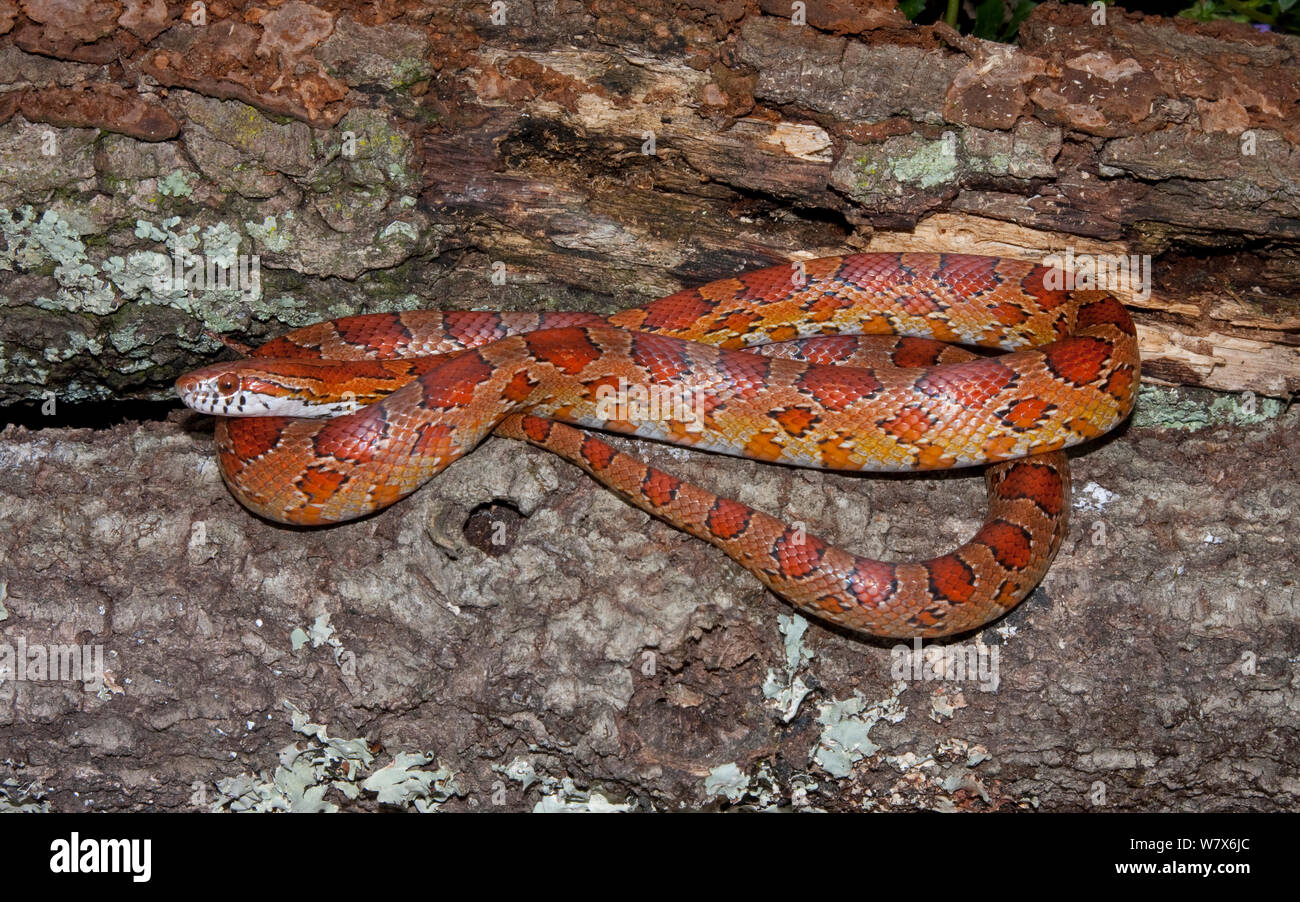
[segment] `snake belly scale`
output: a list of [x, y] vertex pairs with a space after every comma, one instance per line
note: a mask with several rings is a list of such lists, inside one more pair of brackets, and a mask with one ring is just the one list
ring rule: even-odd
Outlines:
[[[876, 637], [936, 637], [974, 629], [1013, 608], [1041, 580], [1066, 534], [1070, 477], [1062, 450], [1101, 435], [1121, 423], [1134, 406], [1140, 368], [1135, 329], [1126, 309], [1108, 293], [1052, 291], [1045, 283], [1047, 268], [1018, 260], [970, 255], [877, 253], [821, 258], [726, 278], [606, 317], [582, 313], [549, 314], [421, 311], [348, 317], [299, 329], [260, 347], [246, 360], [209, 366], [178, 379], [178, 393], [194, 409], [219, 415], [216, 438], [220, 471], [233, 494], [250, 510], [278, 522], [316, 526], [358, 518], [402, 499], [495, 431], [561, 454], [639, 508], [719, 547], [784, 598], [809, 615]], [[990, 511], [976, 536], [951, 553], [917, 563], [888, 563], [858, 556], [752, 508], [676, 478], [616, 449], [587, 427], [764, 461], [835, 470], [897, 471], [985, 465]], [[601, 394], [631, 386], [686, 391], [699, 402], [694, 418], [674, 412], [615, 420], [600, 403]], [[1001, 356], [978, 356], [948, 343], [1003, 349]]]

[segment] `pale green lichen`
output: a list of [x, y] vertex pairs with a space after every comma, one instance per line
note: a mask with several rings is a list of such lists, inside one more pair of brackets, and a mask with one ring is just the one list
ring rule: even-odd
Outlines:
[[[520, 784], [521, 791], [527, 791], [530, 786], [539, 785], [542, 795], [532, 810], [538, 813], [573, 812], [623, 812], [631, 810], [632, 805], [628, 803], [615, 803], [597, 790], [580, 790], [570, 777], [559, 780], [537, 771], [531, 761], [522, 757], [515, 757], [507, 766], [492, 765], [493, 770]], [[494, 804], [505, 804], [505, 796], [494, 796]]]
[[724, 797], [732, 805], [743, 805], [749, 809], [761, 811], [820, 810], [811, 803], [809, 794], [818, 791], [818, 782], [806, 773], [788, 774], [784, 780], [777, 777], [768, 761], [761, 761], [752, 776], [747, 776], [736, 763], [729, 762], [712, 768], [705, 780], [704, 791], [708, 798]]
[[144, 347], [148, 342], [139, 334], [139, 324], [133, 321], [125, 324], [121, 327], [109, 332], [108, 339], [115, 350], [124, 355], [130, 354], [139, 348]]
[[[334, 128], [320, 139], [329, 143], [328, 151], [337, 155], [330, 165], [322, 169], [313, 181], [312, 188], [317, 191], [330, 188], [343, 179], [362, 185], [385, 185], [397, 192], [410, 194], [420, 186], [420, 174], [413, 164], [414, 148], [411, 138], [396, 125], [394, 119], [381, 110], [354, 108]], [[344, 136], [351, 133], [353, 140], [345, 149]]]
[[35, 781], [23, 783], [8, 776], [0, 784], [0, 813], [44, 813], [50, 811], [49, 803], [45, 800], [48, 790]]
[[151, 251], [135, 251], [124, 257], [110, 257], [102, 266], [106, 276], [126, 299], [162, 303], [180, 299], [182, 291], [170, 291], [165, 287], [172, 274], [172, 258], [159, 252]]
[[144, 219], [136, 219], [135, 236], [162, 243], [167, 251], [134, 251], [124, 257], [113, 255], [100, 264], [104, 274], [125, 300], [169, 306], [192, 313], [214, 328], [223, 329], [237, 328], [250, 302], [261, 299], [260, 259], [238, 253], [245, 237], [222, 221], [202, 228], [196, 223], [179, 229], [180, 218], [173, 216], [155, 223]]
[[220, 266], [229, 268], [236, 266], [240, 247], [243, 241], [243, 236], [224, 221], [220, 221], [204, 229], [202, 237], [203, 254]]
[[37, 306], [52, 310], [106, 314], [113, 312], [121, 303], [108, 283], [98, 277], [97, 267], [88, 260], [86, 246], [72, 224], [53, 210], [46, 210], [38, 221], [30, 205], [20, 209], [16, 218], [11, 211], [0, 209], [0, 232], [4, 239], [4, 247], [0, 249], [0, 271], [40, 271], [53, 264], [51, 274], [58, 288], [54, 298], [42, 296], [32, 302]]
[[278, 752], [279, 763], [272, 775], [244, 773], [216, 781], [219, 798], [208, 806], [214, 811], [254, 811], [335, 812], [340, 807], [325, 796], [333, 788], [345, 798], [355, 800], [365, 793], [372, 794], [380, 804], [414, 808], [422, 812], [434, 811], [449, 798], [463, 794], [450, 769], [441, 763], [432, 772], [420, 769], [436, 760], [431, 752], [399, 752], [387, 766], [365, 776], [375, 759], [365, 738], [345, 739], [330, 736], [325, 726], [313, 722], [290, 702], [285, 704], [291, 715], [292, 729], [312, 739], [304, 748], [295, 741]]
[[806, 619], [797, 614], [780, 614], [778, 618], [778, 626], [784, 638], [785, 656], [785, 673], [783, 678], [770, 668], [767, 672], [762, 689], [764, 697], [772, 701], [781, 714], [783, 722], [789, 723], [795, 716], [803, 700], [811, 691], [798, 674], [798, 670], [812, 660], [813, 652], [803, 646], [803, 639], [809, 624]]
[[533, 807], [535, 813], [582, 812], [604, 813], [621, 812], [629, 811], [633, 806], [629, 803], [615, 803], [597, 790], [580, 790], [571, 778], [565, 777]]
[[285, 221], [283, 226], [274, 214], [266, 216], [261, 223], [250, 221], [245, 221], [245, 227], [251, 237], [273, 252], [281, 252], [287, 249], [291, 243], [292, 233], [290, 226], [295, 217], [293, 211], [287, 211], [283, 216]]
[[906, 717], [907, 710], [899, 701], [899, 697], [908, 685], [901, 681], [895, 684], [891, 697], [868, 705], [864, 696], [855, 691], [854, 697], [843, 700], [835, 700], [819, 705], [818, 722], [824, 726], [817, 743], [810, 752], [811, 759], [829, 774], [838, 778], [848, 776], [857, 762], [876, 753], [880, 748], [870, 738], [870, 730], [882, 720], [891, 723], [898, 723]]
[[912, 153], [895, 157], [890, 162], [891, 171], [897, 180], [917, 183], [923, 189], [952, 181], [957, 174], [959, 166], [956, 136], [950, 132], [939, 139], [931, 141], [921, 141], [919, 147]]
[[163, 196], [188, 197], [192, 195], [192, 189], [191, 180], [197, 178], [196, 174], [177, 169], [158, 182], [158, 190]]
[[300, 627], [294, 629], [290, 635], [291, 646], [293, 651], [299, 651], [310, 641], [312, 648], [319, 648], [326, 645], [333, 649], [335, 662], [339, 664], [345, 651], [341, 641], [336, 635], [328, 611], [318, 615], [310, 627], [304, 630]]
[[101, 352], [102, 348], [98, 341], [91, 339], [83, 332], [71, 329], [66, 334], [68, 343], [62, 347], [45, 347], [44, 356], [47, 362], [55, 363], [73, 358], [86, 351], [96, 354]]
[[711, 768], [705, 780], [705, 792], [709, 797], [723, 796], [733, 803], [738, 803], [743, 799], [749, 788], [749, 780], [735, 763], [730, 762]]
[[1184, 430], [1195, 430], [1218, 425], [1256, 425], [1277, 419], [1288, 407], [1283, 401], [1248, 393], [1237, 395], [1220, 395], [1208, 401], [1183, 389], [1144, 385], [1140, 388], [1138, 400], [1132, 419], [1134, 426]]
[[419, 239], [419, 232], [412, 224], [398, 220], [390, 223], [381, 231], [379, 236], [380, 240], [390, 240], [397, 236], [405, 239], [407, 243], [412, 244], [417, 243]]
[[1007, 153], [995, 152], [986, 157], [972, 156], [969, 161], [969, 167], [972, 171], [1000, 175], [1004, 175], [1009, 172], [1012, 162], [1012, 157]]
[[330, 622], [330, 614], [326, 612], [317, 616], [308, 632], [313, 648], [318, 648], [325, 644], [335, 645], [339, 642], [336, 637], [334, 628]]
[[433, 69], [428, 60], [421, 57], [403, 57], [395, 61], [392, 68], [391, 85], [395, 88], [405, 87], [430, 77], [433, 73]]
[[537, 774], [531, 761], [522, 757], [516, 757], [507, 765], [503, 768], [498, 765], [492, 765], [492, 769], [506, 776], [510, 779], [520, 784], [521, 791], [526, 792], [531, 785], [542, 782], [543, 778]]
[[230, 136], [232, 145], [243, 148], [256, 148], [258, 141], [267, 130], [273, 127], [274, 122], [250, 105], [241, 102], [235, 107], [235, 111], [228, 121], [234, 124], [235, 130]]
[[375, 793], [380, 804], [403, 806], [411, 805], [423, 813], [436, 810], [439, 805], [461, 793], [452, 771], [443, 764], [432, 771], [420, 770], [424, 765], [434, 762], [434, 755], [430, 752], [411, 753], [402, 752], [397, 754], [392, 762], [360, 783], [362, 790]]

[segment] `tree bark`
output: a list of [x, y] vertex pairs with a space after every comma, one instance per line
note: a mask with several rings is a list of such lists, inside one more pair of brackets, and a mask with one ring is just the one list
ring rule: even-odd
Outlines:
[[[334, 3], [210, 4], [203, 13], [146, 2], [63, 4], [46, 13], [0, 1], [0, 400], [13, 424], [0, 434], [0, 646], [101, 645], [110, 673], [101, 686], [37, 679], [0, 681], [0, 805], [161, 809], [403, 804], [450, 807], [787, 805], [825, 808], [1290, 809], [1300, 796], [1290, 655], [1298, 634], [1294, 559], [1296, 415], [1279, 404], [1300, 386], [1300, 39], [1250, 29], [1042, 4], [1012, 47], [908, 23], [891, 2], [810, 1], [800, 25], [785, 2]], [[207, 420], [133, 402], [169, 402], [174, 377], [223, 353], [215, 334], [253, 344], [309, 322], [362, 311], [426, 308], [614, 310], [748, 268], [854, 249], [1150, 258], [1151, 290], [1118, 290], [1139, 321], [1146, 381], [1136, 423], [1076, 459], [1075, 524], [1041, 590], [995, 626], [939, 647], [999, 664], [997, 681], [897, 679], [898, 649], [776, 619], [787, 609], [722, 555], [638, 513], [544, 453], [495, 438], [410, 500], [364, 522], [318, 531], [284, 530], [240, 510], [216, 477]], [[919, 494], [911, 479], [860, 480], [636, 446], [658, 464], [880, 558], [919, 558], [950, 548], [978, 522], [979, 478], [947, 478]], [[429, 776], [393, 794], [362, 782], [402, 753], [427, 751]], [[246, 254], [250, 282], [222, 290], [195, 283], [180, 250], [234, 266]], [[293, 740], [312, 752], [276, 757]]]

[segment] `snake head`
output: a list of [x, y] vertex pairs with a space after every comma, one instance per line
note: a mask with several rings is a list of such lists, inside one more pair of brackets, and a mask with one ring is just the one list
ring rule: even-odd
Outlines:
[[236, 364], [219, 364], [200, 369], [182, 376], [175, 383], [176, 390], [183, 403], [201, 413], [225, 416], [273, 415], [276, 399], [253, 390], [255, 379], [245, 377]]
[[174, 385], [182, 402], [195, 411], [211, 415], [237, 417], [252, 416], [286, 416], [320, 418], [337, 416], [355, 411], [362, 405], [355, 397], [346, 396], [323, 399], [302, 388], [300, 378], [285, 378], [277, 374], [272, 360], [250, 359], [211, 365], [181, 376]]

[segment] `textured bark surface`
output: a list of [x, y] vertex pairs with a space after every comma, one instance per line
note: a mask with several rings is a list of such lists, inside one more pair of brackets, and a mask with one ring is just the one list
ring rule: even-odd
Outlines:
[[[1274, 402], [1300, 387], [1300, 41], [1228, 24], [1203, 25], [1043, 4], [1011, 47], [908, 24], [890, 2], [808, 2], [806, 25], [791, 24], [787, 2], [506, 2], [497, 22], [488, 3], [208, 3], [198, 24], [190, 7], [149, 0], [0, 3], [0, 401], [7, 416], [47, 429], [0, 431], [0, 646], [102, 645], [110, 675], [101, 687], [41, 679], [0, 681], [0, 806], [163, 808], [410, 804], [479, 807], [753, 804], [831, 808], [1280, 809], [1300, 797], [1296, 669], [1296, 417]], [[176, 374], [226, 353], [206, 329], [252, 343], [324, 317], [423, 306], [613, 310], [748, 267], [859, 248], [985, 252], [1037, 259], [1054, 252], [1151, 255], [1151, 296], [1125, 295], [1141, 325], [1145, 375], [1170, 383], [1252, 393], [1242, 399], [1147, 388], [1137, 424], [1078, 457], [1072, 534], [1041, 590], [999, 624], [943, 648], [998, 657], [998, 682], [895, 680], [892, 648], [797, 624], [777, 629], [784, 606], [720, 554], [638, 513], [542, 452], [494, 439], [407, 502], [364, 522], [316, 532], [285, 529], [248, 516], [225, 493], [212, 463], [210, 424], [186, 413], [134, 424], [124, 403], [168, 398]], [[955, 545], [979, 521], [979, 478], [862, 480], [653, 449], [655, 462], [868, 553], [893, 559], [925, 556]], [[246, 291], [161, 283], [180, 252], [223, 263], [258, 254], [261, 278]], [[63, 429], [68, 412], [112, 427]]]
[[[0, 754], [20, 787], [36, 782], [54, 809], [209, 807], [257, 797], [310, 806], [291, 778], [276, 779], [277, 751], [301, 736], [290, 731], [291, 703], [338, 738], [366, 737], [393, 754], [432, 751], [457, 784], [448, 807], [578, 805], [603, 800], [664, 808], [724, 804], [727, 792], [751, 805], [792, 804], [839, 810], [886, 808], [1201, 810], [1291, 810], [1300, 800], [1294, 648], [1300, 636], [1293, 525], [1299, 498], [1297, 420], [1181, 431], [1136, 426], [1075, 460], [1076, 492], [1070, 536], [1039, 591], [994, 626], [945, 648], [997, 650], [997, 682], [895, 679], [893, 649], [814, 626], [788, 649], [777, 622], [789, 609], [723, 555], [625, 505], [570, 466], [527, 446], [495, 438], [407, 501], [370, 520], [319, 531], [274, 527], [243, 512], [225, 491], [212, 463], [210, 424], [183, 413], [164, 423], [0, 434], [0, 507], [7, 642], [103, 644], [109, 686], [97, 695], [78, 683], [8, 682], [0, 686]], [[876, 557], [909, 558], [939, 553], [978, 526], [983, 484], [977, 475], [921, 480], [829, 476], [653, 448], [658, 465], [756, 505], [806, 520], [811, 530]], [[325, 615], [332, 644], [294, 648], [290, 635]], [[764, 697], [798, 683], [797, 703]], [[330, 778], [308, 772], [306, 785], [330, 787]]]
[[[746, 4], [505, 3], [498, 23], [483, 4], [208, 4], [205, 25], [160, 2], [100, 3], [78, 0], [0, 15], [0, 200], [2, 237], [4, 400], [161, 399], [178, 373], [219, 351], [204, 327], [251, 340], [341, 312], [421, 306], [617, 308], [752, 266], [864, 246], [993, 251], [1037, 259], [1056, 250], [1152, 255], [1152, 296], [1140, 300], [1147, 374], [1178, 383], [1285, 396], [1300, 384], [1300, 259], [1299, 40], [1227, 24], [1209, 26], [1109, 12], [1103, 26], [1090, 8], [1042, 5], [1023, 26], [1021, 47], [968, 40], [944, 28], [910, 27], [889, 3], [809, 3], [807, 25], [792, 25], [781, 2], [759, 11]], [[156, 284], [182, 251], [220, 262], [237, 253], [260, 255], [262, 282], [248, 293]]]

